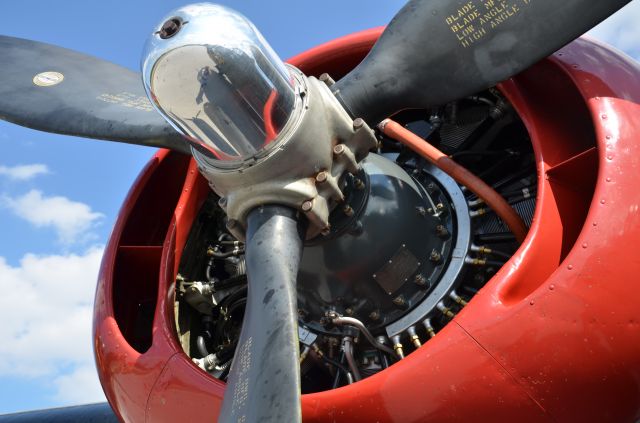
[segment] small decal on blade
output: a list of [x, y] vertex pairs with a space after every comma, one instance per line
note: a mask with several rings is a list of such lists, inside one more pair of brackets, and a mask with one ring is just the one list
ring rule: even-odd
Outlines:
[[43, 72], [38, 74], [34, 76], [33, 81], [35, 85], [43, 87], [47, 87], [56, 85], [60, 83], [64, 80], [64, 75], [61, 73], [52, 71]]
[[104, 102], [114, 104], [118, 104], [125, 107], [132, 108], [144, 111], [153, 111], [153, 107], [149, 101], [146, 97], [142, 97], [128, 92], [120, 92], [122, 93], [112, 94], [104, 93], [98, 96], [97, 99]]

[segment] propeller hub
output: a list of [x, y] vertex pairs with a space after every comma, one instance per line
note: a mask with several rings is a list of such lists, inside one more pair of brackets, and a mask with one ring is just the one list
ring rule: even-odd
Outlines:
[[195, 4], [178, 9], [168, 16], [148, 40], [142, 64], [143, 78], [149, 99], [166, 120], [185, 136], [202, 173], [209, 181], [213, 190], [224, 198], [225, 210], [232, 225], [229, 230], [241, 240], [247, 227], [247, 215], [253, 208], [266, 204], [278, 204], [303, 211], [309, 222], [307, 239], [329, 230], [329, 213], [343, 200], [344, 177], [359, 171], [359, 163], [376, 144], [374, 133], [363, 120], [350, 117], [332, 93], [326, 83], [305, 75], [296, 68], [284, 64], [258, 31], [243, 15], [222, 6], [209, 4]]

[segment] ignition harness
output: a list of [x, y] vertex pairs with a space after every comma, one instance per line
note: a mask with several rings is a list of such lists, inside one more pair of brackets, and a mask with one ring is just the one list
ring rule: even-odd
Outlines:
[[464, 186], [486, 202], [505, 223], [513, 233], [520, 244], [524, 241], [528, 230], [523, 220], [502, 196], [479, 178], [436, 148], [427, 141], [418, 136], [391, 119], [385, 119], [378, 126], [381, 132], [405, 145], [432, 163], [450, 176], [459, 183]]

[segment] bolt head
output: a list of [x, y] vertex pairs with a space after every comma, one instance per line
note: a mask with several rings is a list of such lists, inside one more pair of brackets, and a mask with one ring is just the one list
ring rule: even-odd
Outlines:
[[427, 284], [427, 280], [424, 275], [420, 274], [417, 274], [414, 279], [414, 281], [417, 285], [421, 286], [425, 286]]
[[437, 251], [435, 249], [431, 252], [430, 256], [430, 260], [434, 262], [436, 262], [440, 260], [441, 258], [441, 254]]
[[403, 306], [407, 303], [406, 302], [403, 296], [399, 296], [393, 299], [393, 303], [398, 306]]
[[363, 127], [365, 123], [363, 119], [359, 118], [356, 118], [353, 122], [353, 126], [354, 130], [355, 130], [359, 129]]
[[337, 144], [333, 149], [334, 154], [339, 155], [343, 154], [345, 150], [345, 145], [343, 144]]
[[316, 182], [321, 183], [325, 182], [328, 178], [328, 172], [326, 171], [321, 171], [323, 172], [319, 172], [316, 176]]
[[313, 207], [313, 201], [309, 200], [303, 202], [301, 206], [302, 211], [307, 212], [311, 211], [311, 210]]

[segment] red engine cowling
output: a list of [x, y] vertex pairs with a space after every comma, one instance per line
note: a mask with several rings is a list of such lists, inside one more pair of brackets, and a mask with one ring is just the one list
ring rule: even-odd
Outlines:
[[[640, 193], [634, 185], [640, 158], [640, 67], [625, 56], [591, 40], [581, 39], [498, 87], [515, 108], [526, 126], [534, 148], [538, 175], [537, 205], [529, 236], [509, 262], [437, 336], [402, 361], [373, 376], [347, 387], [302, 396], [304, 421], [517, 421], [635, 421], [640, 415], [640, 293], [634, 286], [640, 263], [632, 245], [640, 239]], [[226, 386], [203, 372], [184, 354], [176, 336], [174, 305], [176, 272], [191, 225], [210, 189], [189, 157], [163, 150], [155, 155], [136, 181], [124, 204], [105, 253], [97, 289], [94, 323], [96, 361], [102, 384], [113, 410], [125, 421], [213, 421], [217, 415]], [[295, 57], [289, 61], [310, 76], [326, 72], [339, 78], [361, 60], [379, 36], [381, 28], [340, 38]]]

